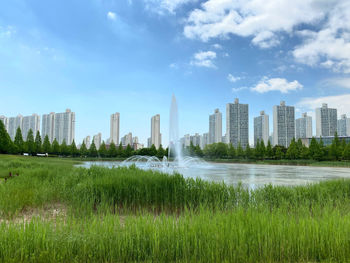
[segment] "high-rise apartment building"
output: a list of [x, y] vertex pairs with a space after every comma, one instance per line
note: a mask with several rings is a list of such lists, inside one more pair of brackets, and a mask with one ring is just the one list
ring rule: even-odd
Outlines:
[[266, 145], [268, 144], [269, 136], [269, 115], [268, 115], [264, 113], [266, 112], [262, 111], [260, 112], [260, 116], [254, 118], [254, 145], [257, 146], [257, 141], [264, 141], [265, 146]]
[[133, 146], [133, 139], [131, 131], [130, 133], [129, 133], [122, 137], [121, 142], [122, 142], [122, 146], [125, 147], [128, 145]]
[[44, 114], [42, 117], [42, 139], [47, 135], [51, 143], [52, 143], [55, 138], [61, 145], [64, 139], [67, 145], [69, 145], [72, 143], [75, 137], [75, 113], [68, 109], [67, 108], [66, 112], [60, 113], [56, 113], [52, 112], [49, 114]]
[[201, 149], [204, 149], [207, 144], [209, 144], [209, 133], [204, 133], [200, 138], [200, 145]]
[[22, 131], [23, 129], [23, 116], [19, 114], [17, 117], [10, 117], [8, 120], [8, 133], [10, 136], [12, 141], [13, 140], [15, 139], [16, 132], [19, 127]]
[[92, 137], [89, 136], [85, 137], [83, 141], [84, 141], [85, 144], [87, 149], [90, 149], [91, 143], [91, 138]]
[[2, 121], [5, 127], [6, 131], [8, 131], [8, 118], [6, 116], [2, 115], [0, 117], [0, 121]]
[[103, 134], [99, 133], [98, 134], [93, 136], [93, 141], [95, 145], [97, 150], [99, 150], [102, 142], [102, 135]]
[[110, 120], [110, 138], [109, 143], [113, 142], [114, 144], [118, 145], [119, 143], [119, 139], [120, 121], [120, 113], [115, 113], [111, 115]]
[[273, 144], [288, 147], [295, 136], [295, 108], [292, 106], [286, 106], [284, 101], [281, 101], [280, 105], [275, 105], [273, 108]]
[[158, 149], [161, 143], [160, 125], [160, 115], [158, 114], [151, 118], [151, 145], [155, 145], [156, 149]]
[[222, 140], [222, 113], [220, 113], [219, 109], [215, 109], [215, 110], [214, 114], [210, 115], [209, 116], [209, 144], [221, 142]]
[[341, 119], [339, 119], [337, 124], [338, 136], [350, 136], [350, 118], [347, 118], [346, 114], [342, 114], [344, 115], [341, 115]]
[[200, 136], [197, 132], [195, 135], [191, 136], [190, 137], [190, 143], [194, 144], [192, 145], [195, 146], [199, 146], [200, 144]]
[[26, 141], [29, 130], [33, 130], [32, 131], [35, 139], [35, 137], [37, 132], [40, 131], [40, 116], [36, 115], [38, 114], [34, 114], [32, 115], [23, 117], [22, 126], [22, 136], [25, 141]]
[[60, 145], [65, 140], [66, 144], [69, 145], [72, 143], [75, 137], [75, 114], [73, 111], [72, 113], [70, 109], [67, 109], [66, 112], [62, 113], [56, 113], [54, 119], [54, 136]]
[[240, 104], [238, 98], [236, 98], [234, 103], [228, 103], [226, 106], [226, 137], [227, 143], [231, 143], [235, 148], [240, 143], [244, 149], [249, 143], [249, 119], [248, 104]]
[[296, 119], [296, 139], [307, 138], [311, 138], [312, 136], [312, 118], [311, 116], [307, 116], [307, 113], [303, 113], [301, 118]]
[[46, 114], [42, 115], [42, 130], [41, 134], [42, 138], [43, 141], [45, 137], [48, 136], [50, 142], [52, 143], [54, 139], [54, 126], [55, 122], [54, 121], [55, 117], [55, 113], [53, 112], [49, 113], [51, 114]]
[[321, 108], [317, 108], [316, 111], [316, 136], [319, 137], [334, 136], [337, 131], [337, 109], [328, 108], [328, 105], [325, 103], [323, 103]]

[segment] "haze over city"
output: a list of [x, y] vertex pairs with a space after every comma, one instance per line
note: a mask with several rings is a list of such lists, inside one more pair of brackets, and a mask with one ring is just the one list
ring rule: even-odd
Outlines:
[[283, 100], [289, 105], [295, 106], [295, 118], [300, 118], [303, 112], [308, 112], [315, 123], [315, 109], [326, 103], [332, 108], [338, 108], [338, 119], [342, 113], [350, 115], [350, 42], [350, 3], [346, 1], [255, 1], [253, 6], [250, 1], [198, 1], [192, 0], [170, 1], [165, 0], [121, 1], [88, 1], [30, 2], [16, 0], [0, 3], [0, 64], [1, 114], [10, 117], [20, 114], [26, 116], [35, 113], [39, 115], [65, 111], [69, 107], [76, 115], [75, 139], [78, 144], [88, 135], [92, 136], [101, 132], [103, 140], [108, 140], [110, 132], [110, 114], [120, 112], [120, 138], [131, 131], [145, 146], [150, 135], [152, 115], [160, 114], [161, 131], [163, 144], [168, 145], [169, 108], [172, 94], [176, 95], [179, 107], [180, 135], [208, 132], [208, 117], [218, 108], [223, 115], [223, 136], [226, 129], [226, 103], [233, 103], [236, 96], [243, 104], [249, 104], [249, 143], [253, 144], [253, 120], [263, 109], [270, 117], [270, 132], [272, 132], [272, 108]]

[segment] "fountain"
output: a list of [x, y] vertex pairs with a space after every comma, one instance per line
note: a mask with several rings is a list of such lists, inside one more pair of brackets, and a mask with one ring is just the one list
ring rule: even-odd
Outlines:
[[[172, 99], [170, 110], [169, 127], [169, 144], [168, 157], [164, 156], [162, 160], [154, 156], [133, 156], [127, 159], [120, 164], [120, 166], [127, 166], [134, 165], [139, 168], [143, 169], [147, 169], [158, 170], [165, 172], [170, 173], [188, 168], [193, 168], [198, 167], [202, 168], [210, 165], [201, 159], [196, 157], [183, 156], [182, 151], [182, 147], [179, 136], [179, 129], [178, 108], [176, 98], [173, 94]], [[173, 153], [173, 157], [171, 156]]]

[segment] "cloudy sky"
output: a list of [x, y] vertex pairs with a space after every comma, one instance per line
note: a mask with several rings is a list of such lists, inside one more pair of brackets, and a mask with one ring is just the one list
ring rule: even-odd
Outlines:
[[233, 102], [237, 96], [242, 103], [249, 103], [250, 125], [252, 138], [253, 119], [262, 109], [269, 113], [272, 125], [272, 107], [284, 99], [288, 105], [296, 105], [296, 118], [304, 111], [313, 115], [314, 108], [326, 103], [339, 109], [338, 115], [345, 113], [350, 114], [350, 1], [346, 0], [130, 0], [64, 0], [58, 1], [36, 0], [0, 1], [0, 115], [12, 116], [36, 113], [63, 112], [67, 107], [76, 113], [76, 139], [79, 143], [85, 136], [102, 132], [103, 139], [109, 138], [109, 115], [114, 112], [121, 112], [121, 135], [131, 132], [145, 142], [150, 133], [150, 117], [161, 113], [161, 130], [166, 145], [168, 137], [169, 109], [172, 93], [176, 95], [179, 107], [181, 134], [208, 131], [208, 116], [217, 108], [225, 114], [226, 103]]

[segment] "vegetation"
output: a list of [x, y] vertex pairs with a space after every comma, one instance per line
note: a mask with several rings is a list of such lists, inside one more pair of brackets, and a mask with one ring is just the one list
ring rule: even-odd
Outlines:
[[[330, 181], [312, 185], [295, 187], [274, 187], [270, 185], [253, 191], [244, 188], [240, 185], [234, 186], [184, 178], [180, 175], [168, 175], [156, 172], [139, 170], [134, 167], [109, 169], [98, 167], [93, 167], [89, 169], [74, 167], [75, 162], [69, 159], [22, 157], [1, 155], [0, 160], [0, 177], [6, 177], [10, 172], [20, 175], [0, 181], [0, 262], [159, 262], [348, 262], [350, 258], [350, 249], [348, 237], [350, 233], [350, 180]], [[66, 212], [54, 217], [45, 217], [40, 214], [34, 215], [29, 219], [24, 218], [30, 211], [38, 211], [58, 204], [66, 208]]]

